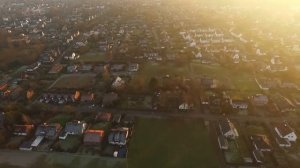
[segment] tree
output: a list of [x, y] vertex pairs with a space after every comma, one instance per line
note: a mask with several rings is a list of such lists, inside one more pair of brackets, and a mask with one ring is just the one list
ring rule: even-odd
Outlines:
[[158, 78], [152, 77], [149, 82], [148, 86], [150, 91], [156, 91], [157, 90], [159, 86], [159, 83], [157, 79]]

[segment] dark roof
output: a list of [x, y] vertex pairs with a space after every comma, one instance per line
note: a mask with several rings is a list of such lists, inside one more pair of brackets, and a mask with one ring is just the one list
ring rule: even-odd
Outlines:
[[78, 134], [82, 134], [82, 132], [85, 126], [85, 123], [83, 122], [78, 121], [74, 121], [72, 122], [68, 122], [65, 127], [65, 130], [64, 131], [68, 133], [69, 132], [71, 132], [78, 135]]
[[254, 154], [255, 156], [256, 161], [261, 162], [263, 162], [263, 157], [264, 157], [262, 152], [258, 150], [254, 150], [253, 152], [253, 156]]
[[259, 135], [255, 135], [250, 137], [253, 143], [257, 148], [257, 149], [261, 150], [262, 149], [267, 149], [271, 150], [271, 147], [268, 140], [266, 136]]
[[30, 132], [34, 127], [33, 125], [15, 125], [14, 128], [14, 133], [18, 134], [25, 133], [26, 133], [26, 134]]
[[112, 117], [112, 113], [108, 112], [103, 112], [99, 113], [96, 117], [97, 122], [98, 121], [102, 121], [109, 122], [110, 121]]
[[21, 148], [26, 149], [30, 149], [33, 142], [33, 140], [28, 140], [30, 141], [25, 141], [18, 147]]
[[282, 122], [284, 123], [278, 123], [275, 125], [275, 129], [276, 127], [280, 133], [283, 137], [293, 132], [294, 132], [292, 128], [286, 123]]
[[220, 124], [222, 134], [224, 134], [230, 131], [231, 129], [230, 123], [231, 125], [231, 123], [229, 119], [227, 118], [223, 118], [225, 119], [221, 119], [219, 122], [219, 126]]
[[61, 125], [59, 123], [56, 123], [52, 124], [45, 124], [38, 126], [36, 132], [35, 131], [35, 136], [45, 136], [49, 138], [54, 137], [56, 136], [58, 132], [61, 128]]

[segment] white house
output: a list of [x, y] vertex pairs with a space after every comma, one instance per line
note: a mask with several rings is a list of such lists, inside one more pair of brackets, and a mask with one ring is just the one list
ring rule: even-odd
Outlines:
[[268, 104], [269, 101], [267, 96], [262, 94], [257, 94], [253, 96], [252, 99], [252, 104], [256, 106], [263, 106], [267, 104]]
[[118, 76], [112, 84], [112, 88], [117, 89], [121, 88], [125, 85], [125, 81], [121, 78]]
[[232, 107], [232, 108], [237, 109], [244, 109], [244, 110], [248, 109], [248, 102], [244, 100], [234, 99], [230, 99], [230, 103]]
[[278, 123], [280, 124], [276, 124], [274, 129], [275, 129], [276, 132], [280, 138], [282, 138], [286, 139], [291, 142], [295, 142], [297, 140], [297, 136], [294, 130], [286, 123]]
[[219, 121], [219, 127], [220, 131], [225, 138], [236, 139], [239, 135], [237, 130], [234, 125], [230, 120], [226, 118], [227, 119], [223, 119]]

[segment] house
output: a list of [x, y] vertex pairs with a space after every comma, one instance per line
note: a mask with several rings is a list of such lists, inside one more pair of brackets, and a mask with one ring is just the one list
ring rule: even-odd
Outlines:
[[110, 69], [112, 72], [116, 72], [123, 71], [125, 68], [125, 64], [115, 64], [111, 65]]
[[252, 104], [256, 106], [262, 106], [267, 105], [269, 101], [267, 96], [262, 94], [257, 94], [253, 96], [252, 97], [251, 101], [252, 99]]
[[297, 140], [297, 136], [294, 130], [286, 123], [277, 123], [274, 127], [275, 130], [277, 134], [280, 138], [286, 139], [291, 142], [295, 142]]
[[76, 60], [80, 58], [80, 55], [73, 52], [72, 54], [68, 56], [64, 56], [64, 59], [69, 60]]
[[248, 102], [244, 100], [238, 99], [230, 99], [230, 103], [232, 107], [232, 108], [237, 109], [245, 110], [248, 109]]
[[218, 140], [219, 148], [223, 150], [227, 150], [229, 148], [227, 139], [222, 135], [220, 135], [219, 137], [218, 135]]
[[83, 141], [85, 145], [100, 145], [103, 139], [104, 135], [104, 130], [86, 130], [84, 134], [84, 136]]
[[31, 147], [34, 148], [38, 147], [44, 139], [46, 137], [42, 136], [37, 136], [33, 142], [32, 141]]
[[79, 66], [77, 65], [69, 65], [67, 68], [67, 72], [70, 73], [74, 73], [78, 72]]
[[122, 128], [112, 129], [111, 130], [110, 135], [109, 133], [108, 140], [109, 144], [115, 145], [119, 145], [122, 146], [127, 144], [127, 140], [129, 133], [129, 128], [123, 127]]
[[32, 72], [38, 69], [41, 65], [41, 63], [39, 62], [37, 62], [27, 67], [26, 72]]
[[125, 84], [125, 81], [121, 78], [118, 76], [114, 81], [112, 84], [112, 88], [115, 89], [120, 89], [124, 88]]
[[237, 131], [237, 130], [234, 125], [228, 118], [225, 118], [219, 121], [219, 128], [221, 133], [224, 137], [232, 139], [236, 139], [239, 135]]
[[22, 143], [21, 144], [19, 147], [19, 150], [24, 151], [30, 151], [34, 148], [32, 146], [33, 140], [27, 140], [29, 141], [25, 141]]
[[55, 123], [49, 124], [45, 123], [43, 124], [38, 126], [36, 130], [35, 135], [37, 137], [42, 137], [53, 140], [57, 138], [62, 128], [60, 124], [59, 123]]
[[34, 127], [34, 125], [16, 125], [14, 126], [14, 130], [13, 134], [19, 136], [26, 136], [31, 133]]
[[95, 99], [95, 94], [93, 93], [82, 93], [80, 97], [80, 101], [84, 103], [86, 103], [93, 102]]
[[218, 80], [207, 77], [203, 77], [199, 80], [201, 81], [201, 85], [205, 88], [208, 89], [217, 88], [217, 81]]
[[269, 139], [264, 135], [252, 135], [254, 136], [250, 136], [250, 138], [255, 149], [256, 150], [258, 150], [264, 152], [270, 152], [272, 150], [270, 144]]
[[95, 119], [96, 121], [105, 122], [110, 122], [112, 118], [112, 113], [108, 112], [102, 112], [98, 114], [97, 115]]
[[273, 79], [265, 78], [258, 78], [260, 79], [255, 78], [256, 83], [257, 83], [260, 88], [260, 89], [264, 90], [268, 90], [272, 88], [276, 88], [278, 85], [278, 81]]
[[137, 72], [139, 69], [139, 64], [135, 63], [136, 64], [129, 64], [128, 69], [129, 72]]
[[262, 152], [258, 150], [253, 150], [253, 155], [257, 163], [263, 163], [263, 160], [264, 156]]
[[286, 138], [282, 138], [277, 135], [275, 139], [276, 139], [276, 143], [281, 147], [282, 147], [286, 148], [291, 147], [291, 142]]
[[64, 131], [62, 133], [59, 137], [59, 139], [66, 139], [68, 135], [79, 135], [83, 134], [85, 129], [86, 129], [87, 124], [84, 122], [78, 121], [74, 121], [72, 122], [68, 122], [65, 127]]
[[79, 68], [79, 71], [84, 72], [88, 72], [92, 71], [93, 67], [93, 65], [87, 64], [83, 64], [85, 65], [81, 65]]
[[192, 109], [193, 108], [193, 104], [183, 103], [179, 105], [178, 109], [183, 111]]
[[293, 112], [297, 109], [295, 109], [295, 105], [287, 98], [281, 95], [276, 95], [272, 97], [272, 99], [278, 108], [280, 112], [284, 113], [285, 112]]

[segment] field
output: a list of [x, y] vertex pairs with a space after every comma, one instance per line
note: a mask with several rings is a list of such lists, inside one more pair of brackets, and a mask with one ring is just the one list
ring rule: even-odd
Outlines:
[[162, 64], [154, 63], [149, 63], [142, 65], [140, 71], [138, 72], [133, 80], [135, 84], [138, 79], [143, 79], [147, 81], [152, 77], [161, 77], [166, 75], [177, 76], [175, 75], [187, 77], [194, 78], [203, 76], [207, 76], [219, 80], [220, 84], [224, 85], [228, 88], [246, 92], [256, 92], [261, 91], [256, 83], [253, 75], [246, 72], [237, 71], [233, 69], [223, 67], [218, 64], [210, 65], [202, 64], [194, 60], [190, 65], [184, 65], [178, 66], [173, 63], [166, 63]]
[[31, 64], [36, 60], [43, 50], [44, 49], [44, 45], [40, 44], [42, 45], [36, 45], [32, 46], [29, 48], [15, 47], [17, 48], [11, 47], [13, 48], [5, 48], [0, 50], [0, 68], [10, 68], [15, 66], [19, 66], [25, 64]]
[[168, 120], [146, 119], [138, 119], [133, 138], [130, 143], [128, 163], [128, 168], [151, 168], [158, 167], [171, 168], [178, 167], [199, 168], [203, 167], [208, 168], [218, 167], [217, 159], [210, 141], [208, 132], [200, 120]]
[[81, 155], [61, 153], [52, 153], [34, 152], [30, 152], [30, 155], [28, 152], [16, 151], [0, 151], [1, 156], [0, 161], [0, 167], [11, 168], [19, 168], [23, 167], [34, 168], [40, 168], [41, 166], [44, 168], [88, 168], [92, 167], [111, 168], [125, 168], [126, 163], [124, 159], [109, 158], [105, 158], [97, 156]]
[[68, 75], [63, 75], [59, 78], [51, 85], [49, 89], [81, 89], [93, 87], [93, 86], [95, 82], [95, 74], [72, 74]]
[[105, 54], [106, 53], [96, 52], [89, 52], [83, 55], [77, 60], [75, 61], [78, 62], [103, 62], [108, 60]]

